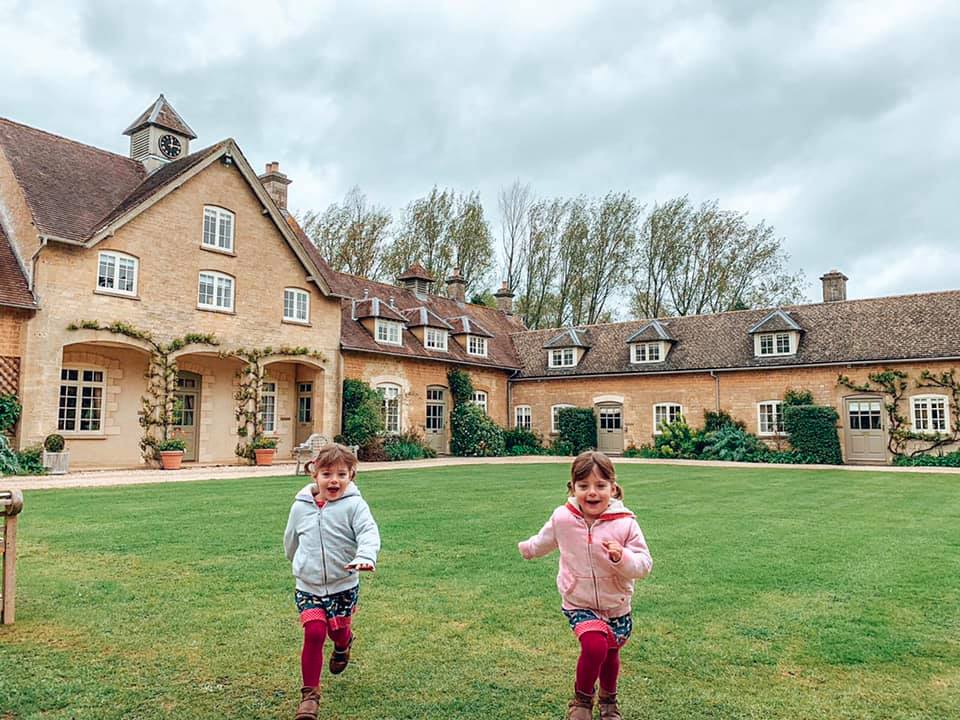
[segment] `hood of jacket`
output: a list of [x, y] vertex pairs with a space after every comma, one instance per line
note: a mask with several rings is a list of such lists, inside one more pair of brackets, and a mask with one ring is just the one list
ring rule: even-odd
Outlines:
[[[295, 499], [299, 501], [315, 504], [315, 497], [312, 489], [316, 487], [315, 483], [310, 483], [298, 492]], [[342, 495], [337, 500], [329, 501], [335, 503], [348, 497], [357, 496], [362, 496], [355, 482], [351, 481]]]
[[[627, 508], [621, 500], [612, 497], [607, 508], [597, 520], [611, 520], [624, 517], [635, 518], [635, 514]], [[570, 496], [567, 501], [566, 507], [577, 516], [582, 517], [583, 513], [575, 497]]]

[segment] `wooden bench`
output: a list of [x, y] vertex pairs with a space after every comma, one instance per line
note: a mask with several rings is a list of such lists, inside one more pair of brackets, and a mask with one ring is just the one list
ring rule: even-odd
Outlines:
[[0, 489], [0, 534], [0, 558], [2, 558], [2, 575], [0, 575], [0, 624], [13, 624], [15, 616], [15, 601], [16, 579], [15, 571], [16, 553], [16, 534], [18, 517], [23, 508], [23, 500], [21, 492], [16, 488]]

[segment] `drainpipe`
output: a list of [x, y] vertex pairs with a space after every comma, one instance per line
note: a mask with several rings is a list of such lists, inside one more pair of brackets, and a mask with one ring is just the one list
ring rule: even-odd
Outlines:
[[709, 374], [715, 381], [715, 406], [716, 412], [720, 413], [720, 381], [719, 377], [714, 370], [710, 370]]

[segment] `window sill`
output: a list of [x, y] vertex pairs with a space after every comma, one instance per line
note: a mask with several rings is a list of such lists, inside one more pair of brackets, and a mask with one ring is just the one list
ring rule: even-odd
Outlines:
[[201, 243], [200, 248], [202, 250], [214, 253], [231, 257], [237, 257], [236, 251], [224, 249], [207, 245]]
[[375, 340], [376, 343], [380, 345], [385, 345], [395, 347], [403, 347], [403, 342], [397, 342], [397, 343], [380, 340]]
[[760, 358], [787, 357], [794, 356], [798, 353], [794, 352], [787, 352], [785, 353], [769, 353], [763, 354], [763, 353], [755, 355], [756, 358]]
[[220, 308], [210, 307], [198, 305], [196, 308], [199, 311], [209, 312], [222, 314], [229, 315], [236, 315], [236, 310], [228, 310]]
[[57, 432], [62, 435], [65, 440], [107, 440], [107, 435], [99, 433], [75, 432], [60, 430]]
[[304, 321], [287, 318], [283, 318], [281, 322], [284, 324], [296, 325], [304, 327], [312, 327], [312, 323], [308, 321]]
[[142, 299], [139, 295], [110, 290], [98, 287], [93, 290], [93, 294], [139, 301]]

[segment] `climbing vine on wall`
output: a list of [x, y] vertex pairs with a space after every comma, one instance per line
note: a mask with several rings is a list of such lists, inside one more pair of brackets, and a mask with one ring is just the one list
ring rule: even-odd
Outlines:
[[121, 322], [115, 322], [109, 325], [102, 325], [97, 321], [86, 321], [68, 324], [67, 329], [74, 331], [84, 329], [100, 331], [121, 335], [147, 343], [152, 350], [145, 375], [147, 391], [141, 398], [141, 406], [138, 412], [139, 423], [143, 430], [140, 447], [143, 458], [149, 462], [158, 460], [157, 449], [159, 443], [169, 438], [177, 414], [176, 397], [178, 371], [176, 361], [170, 356], [175, 352], [191, 344], [218, 346], [220, 341], [212, 334], [188, 333], [181, 337], [164, 342], [155, 338], [151, 333]]
[[909, 386], [908, 375], [900, 370], [886, 369], [868, 375], [868, 382], [859, 384], [842, 374], [838, 376], [838, 385], [860, 392], [884, 395], [887, 399], [884, 403], [884, 408], [887, 414], [888, 448], [893, 455], [904, 455], [910, 442], [915, 441], [924, 443], [909, 453], [911, 457], [929, 452], [934, 449], [960, 440], [960, 430], [957, 426], [960, 419], [960, 383], [956, 378], [956, 371], [952, 370], [936, 375], [926, 370], [922, 371], [916, 383], [917, 388], [934, 387], [950, 390], [952, 399], [950, 404], [954, 421], [950, 423], [952, 433], [919, 433], [911, 430], [909, 418], [901, 412], [900, 404]]

